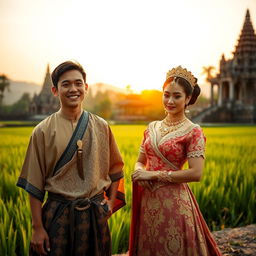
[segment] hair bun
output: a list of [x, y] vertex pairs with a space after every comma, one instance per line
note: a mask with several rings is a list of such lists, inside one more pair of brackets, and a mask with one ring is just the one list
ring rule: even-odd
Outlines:
[[194, 87], [191, 97], [190, 101], [189, 101], [188, 105], [191, 105], [195, 103], [197, 99], [200, 94], [201, 90], [199, 86], [198, 85], [197, 83]]

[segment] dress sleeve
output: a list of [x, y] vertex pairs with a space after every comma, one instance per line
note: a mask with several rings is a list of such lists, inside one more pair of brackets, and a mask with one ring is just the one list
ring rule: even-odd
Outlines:
[[39, 200], [43, 202], [45, 192], [44, 188], [45, 182], [45, 164], [44, 139], [43, 134], [38, 130], [40, 129], [35, 129], [31, 135], [25, 158], [22, 168], [21, 173], [19, 177], [16, 185], [22, 188], [33, 196]]
[[119, 150], [112, 132], [110, 128], [111, 127], [108, 127], [109, 131], [109, 140], [110, 158], [110, 166], [109, 175], [112, 182], [116, 181], [124, 177], [123, 170], [124, 163], [123, 161]]
[[194, 128], [191, 132], [188, 139], [186, 150], [187, 156], [188, 158], [193, 157], [198, 157], [202, 156], [204, 159], [205, 155], [205, 145], [206, 139], [201, 128], [199, 126], [198, 128]]

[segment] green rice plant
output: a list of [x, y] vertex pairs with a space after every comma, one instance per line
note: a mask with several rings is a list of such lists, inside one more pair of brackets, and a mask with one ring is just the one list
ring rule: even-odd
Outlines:
[[31, 223], [31, 214], [29, 210], [29, 202], [28, 197], [23, 191], [23, 195], [21, 198], [22, 200], [16, 202], [15, 207], [14, 206], [12, 213], [11, 211], [12, 216], [15, 216], [15, 222], [17, 233], [17, 237], [18, 251], [19, 251], [21, 255], [26, 255], [29, 249], [29, 246], [32, 228]]
[[109, 219], [109, 224], [111, 231], [112, 247], [112, 251], [116, 253], [119, 252], [123, 252], [127, 251], [127, 242], [129, 239], [129, 231], [130, 221], [126, 221], [130, 219], [130, 211], [126, 210], [121, 210], [117, 212]]
[[9, 256], [15, 255], [16, 245], [17, 232], [18, 231], [14, 230], [13, 223], [13, 219], [9, 216], [8, 212], [8, 208], [6, 207], [4, 202], [0, 199], [0, 255], [7, 255], [5, 256], [11, 255]]
[[[207, 127], [203, 129], [207, 139], [205, 166], [201, 182], [193, 183], [189, 184], [196, 198], [205, 219], [211, 230], [217, 230], [226, 227], [232, 227], [250, 224], [256, 222], [256, 195], [255, 191], [256, 183], [256, 126], [249, 127]], [[27, 193], [16, 187], [16, 183], [21, 168], [31, 132], [33, 128], [20, 128], [0, 128], [0, 196], [0, 255], [15, 255], [15, 251], [19, 255], [27, 255], [31, 233], [31, 220]], [[112, 236], [112, 243], [113, 253], [127, 252], [128, 246], [132, 193], [132, 189], [131, 174], [138, 156], [139, 148], [146, 125], [113, 125], [111, 127], [124, 160], [125, 184], [126, 200], [127, 204], [109, 219], [109, 224]]]

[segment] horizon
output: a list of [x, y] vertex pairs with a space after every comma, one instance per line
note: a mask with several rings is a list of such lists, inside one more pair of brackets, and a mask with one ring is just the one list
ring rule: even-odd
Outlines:
[[165, 75], [168, 70], [175, 66], [181, 65], [191, 71], [197, 77], [203, 94], [208, 97], [209, 88], [202, 74], [202, 66], [215, 66], [218, 72], [221, 55], [225, 54], [226, 59], [230, 59], [244, 22], [246, 12], [249, 8], [252, 24], [256, 29], [256, 0], [233, 0], [219, 1], [188, 0], [172, 3], [165, 0], [155, 1], [123, 1], [111, 0], [107, 3], [99, 1], [92, 2], [78, 0], [71, 2], [57, 0], [53, 3], [48, 0], [35, 2], [31, 0], [25, 0], [20, 3], [14, 0], [2, 0], [0, 4], [0, 28], [3, 32], [3, 42], [0, 52], [0, 59], [5, 61], [0, 62], [0, 72], [6, 74], [11, 80], [42, 85], [48, 62], [51, 70], [60, 63], [68, 59], [75, 59], [83, 65], [87, 73], [88, 84], [104, 83], [122, 89], [129, 85], [134, 92], [138, 93], [143, 90], [152, 89], [160, 90], [165, 79]]

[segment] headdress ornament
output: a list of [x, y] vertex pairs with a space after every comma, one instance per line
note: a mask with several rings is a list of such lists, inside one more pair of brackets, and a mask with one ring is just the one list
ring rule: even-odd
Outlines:
[[194, 87], [196, 84], [196, 79], [190, 71], [188, 71], [185, 67], [184, 69], [180, 66], [177, 67], [172, 69], [168, 71], [166, 76], [166, 80], [171, 77], [180, 77], [184, 79], [189, 82], [190, 85], [194, 88]]

